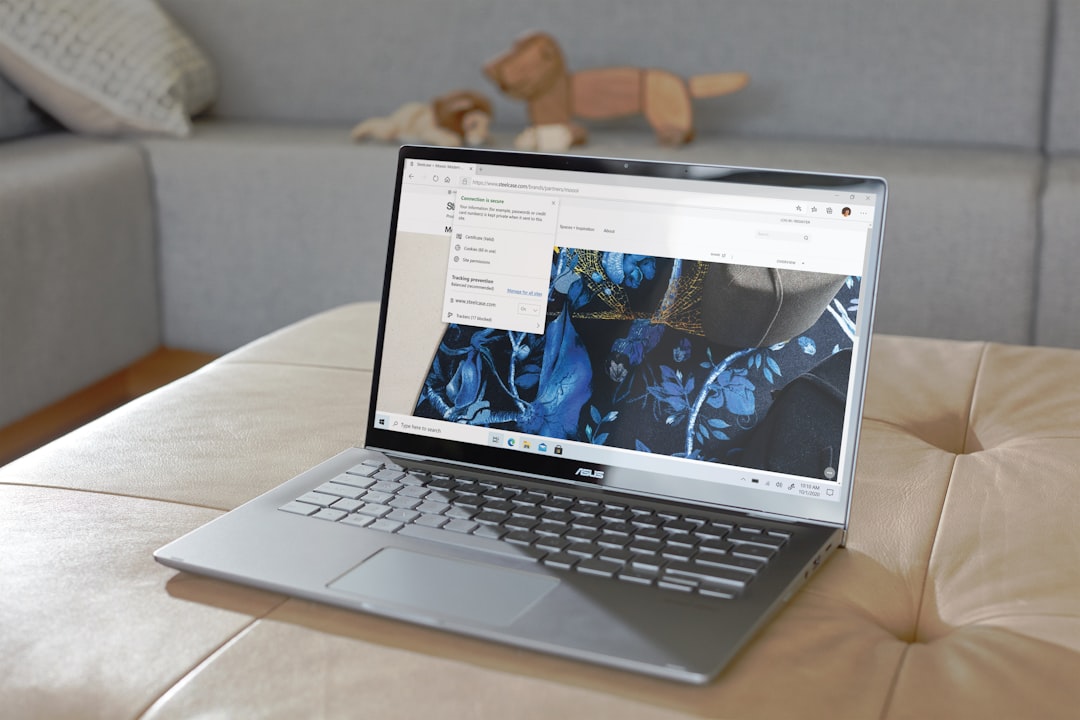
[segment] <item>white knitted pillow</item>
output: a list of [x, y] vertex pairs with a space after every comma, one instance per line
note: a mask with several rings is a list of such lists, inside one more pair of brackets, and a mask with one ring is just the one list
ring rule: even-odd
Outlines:
[[153, 0], [0, 0], [0, 71], [27, 95], [72, 131], [96, 134], [140, 132], [187, 136], [191, 132], [190, 116], [207, 107], [216, 94], [216, 78], [211, 64], [194, 42], [182, 32]]

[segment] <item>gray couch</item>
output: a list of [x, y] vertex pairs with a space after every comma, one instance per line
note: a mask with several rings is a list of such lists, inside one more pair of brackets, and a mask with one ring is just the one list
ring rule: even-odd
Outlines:
[[[749, 88], [727, 98], [695, 101], [698, 140], [682, 149], [659, 148], [641, 118], [592, 124], [586, 153], [879, 174], [892, 183], [877, 328], [887, 333], [1080, 347], [1079, 299], [1072, 291], [1080, 260], [1074, 228], [1080, 217], [1080, 86], [1080, 0], [908, 0], [797, 0], [652, 2], [495, 0], [364, 2], [360, 0], [161, 0], [162, 4], [208, 53], [221, 77], [218, 100], [190, 139], [93, 139], [52, 131], [39, 119], [7, 120], [17, 137], [0, 143], [0, 426], [120, 368], [160, 345], [220, 353], [328, 306], [379, 297], [396, 148], [349, 143], [348, 130], [354, 122], [460, 86], [481, 89], [496, 98], [496, 145], [506, 147], [526, 121], [523, 106], [496, 95], [480, 67], [526, 29], [547, 29], [560, 39], [571, 69], [626, 64], [661, 67], [683, 74], [744, 69], [753, 77]], [[17, 115], [18, 96], [0, 85], [0, 118]]]

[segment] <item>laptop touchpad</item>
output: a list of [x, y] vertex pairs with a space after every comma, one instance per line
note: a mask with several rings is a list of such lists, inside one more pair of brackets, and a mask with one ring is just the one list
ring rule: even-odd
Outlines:
[[434, 621], [441, 617], [453, 617], [486, 624], [509, 625], [560, 583], [557, 578], [491, 565], [429, 555], [397, 548], [387, 548], [377, 553], [330, 584], [330, 588], [355, 594], [388, 611], [398, 607], [411, 609], [428, 616]]

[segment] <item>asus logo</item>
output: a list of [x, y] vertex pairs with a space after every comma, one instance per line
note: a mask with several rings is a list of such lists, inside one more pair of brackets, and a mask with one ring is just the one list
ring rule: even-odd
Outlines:
[[582, 467], [577, 469], [575, 475], [599, 480], [604, 478], [604, 470], [594, 470]]

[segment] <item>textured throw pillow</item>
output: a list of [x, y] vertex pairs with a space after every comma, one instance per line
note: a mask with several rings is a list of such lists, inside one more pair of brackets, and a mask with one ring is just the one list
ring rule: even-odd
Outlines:
[[210, 105], [216, 91], [216, 79], [211, 64], [191, 39], [178, 28], [153, 0], [0, 0], [0, 71], [33, 100], [71, 130], [95, 134], [142, 132], [186, 136], [191, 132], [190, 116]]

